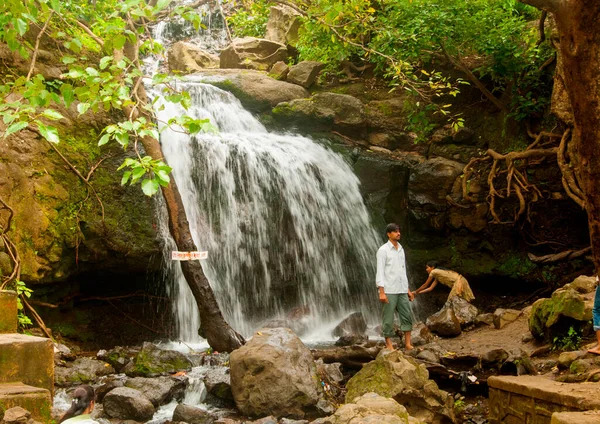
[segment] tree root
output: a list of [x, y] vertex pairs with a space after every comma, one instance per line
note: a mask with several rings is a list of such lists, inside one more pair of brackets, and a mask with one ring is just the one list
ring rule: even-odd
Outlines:
[[559, 253], [546, 255], [542, 256], [536, 256], [531, 253], [528, 254], [529, 259], [534, 263], [546, 264], [551, 263], [558, 262], [558, 261], [575, 259], [575, 258], [583, 256], [588, 253], [591, 253], [592, 249], [591, 246], [583, 249], [577, 250], [567, 250]]

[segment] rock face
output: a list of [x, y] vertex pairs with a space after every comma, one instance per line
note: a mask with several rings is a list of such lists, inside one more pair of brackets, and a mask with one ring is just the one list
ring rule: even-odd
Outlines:
[[550, 342], [557, 336], [565, 335], [571, 325], [583, 330], [584, 334], [591, 331], [590, 324], [592, 317], [594, 291], [586, 294], [581, 294], [573, 288], [568, 285], [555, 291], [550, 298], [538, 299], [532, 306], [529, 318], [529, 328], [534, 337]]
[[448, 301], [446, 306], [452, 309], [461, 326], [462, 329], [474, 325], [476, 318], [478, 314], [478, 309], [473, 305], [461, 297], [455, 296]]
[[319, 93], [308, 99], [301, 99], [279, 104], [273, 111], [274, 117], [286, 125], [292, 125], [300, 127], [310, 125], [315, 131], [334, 130], [358, 138], [366, 131], [366, 122], [364, 106], [361, 101], [350, 95], [331, 93]]
[[66, 363], [67, 367], [55, 367], [55, 384], [61, 386], [65, 386], [81, 384], [93, 382], [99, 377], [116, 373], [112, 366], [104, 362], [90, 358], [83, 357], [81, 358], [77, 358], [75, 361]]
[[165, 374], [170, 374], [182, 371], [187, 371], [191, 369], [192, 365], [188, 358], [180, 352], [168, 350], [163, 350], [150, 343], [145, 343], [140, 351], [132, 362], [123, 370], [126, 374], [134, 376], [153, 377], [159, 376]]
[[206, 410], [196, 407], [188, 405], [183, 404], [179, 404], [175, 409], [173, 415], [173, 422], [182, 422], [190, 424], [210, 424], [215, 421], [215, 417], [211, 416]]
[[237, 407], [243, 414], [251, 416], [265, 416], [270, 414], [281, 417], [301, 418], [316, 413], [315, 408], [320, 397], [320, 388], [315, 366], [310, 351], [289, 328], [272, 328], [259, 330], [248, 343], [231, 353], [230, 361], [232, 393]]
[[300, 25], [300, 14], [289, 6], [282, 5], [271, 6], [268, 22], [267, 20], [265, 39], [273, 41], [285, 45], [294, 45], [298, 37], [298, 32]]
[[112, 389], [104, 398], [103, 405], [104, 412], [110, 417], [125, 420], [132, 420], [144, 422], [149, 420], [153, 415], [155, 411], [154, 407], [150, 401], [139, 391], [131, 388], [123, 387]]
[[200, 80], [205, 83], [214, 85], [235, 95], [247, 110], [254, 112], [263, 112], [272, 108], [282, 102], [287, 102], [297, 99], [308, 97], [309, 95], [308, 91], [298, 85], [276, 80], [276, 79], [269, 77], [266, 73], [252, 70], [243, 70], [224, 69], [220, 70], [209, 70], [201, 72], [197, 74]]
[[279, 61], [286, 61], [288, 54], [287, 47], [280, 43], [264, 39], [260, 39], [252, 37], [234, 39], [230, 45], [220, 53], [220, 68], [225, 68], [252, 69], [256, 70], [267, 71], [275, 63]]
[[387, 354], [383, 353], [378, 356], [376, 360], [367, 364], [353, 377], [349, 380], [347, 386], [346, 403], [352, 402], [358, 397], [371, 392], [387, 398], [392, 398], [406, 407], [410, 415], [424, 422], [437, 423], [452, 423], [452, 398], [445, 392], [440, 390], [435, 382], [429, 379], [429, 375], [425, 367], [409, 357], [405, 357], [401, 352], [395, 351]]
[[[124, 158], [122, 149], [97, 148], [97, 128], [105, 123], [107, 117], [92, 115], [90, 111], [78, 118], [73, 104], [73, 111], [60, 111], [67, 117], [59, 123], [69, 128], [71, 132], [64, 136], [60, 147], [62, 154], [84, 174], [88, 172], [90, 163], [96, 163], [101, 155], [111, 152], [114, 156], [103, 161], [90, 178], [90, 183], [98, 193], [104, 207], [104, 222], [97, 202], [92, 195], [88, 201], [80, 203], [87, 195], [87, 187], [36, 133], [25, 130], [5, 138], [0, 145], [0, 196], [14, 211], [12, 230], [8, 234], [20, 254], [21, 266], [21, 279], [29, 283], [62, 281], [75, 272], [126, 269], [130, 272], [146, 272], [150, 256], [158, 251], [153, 224], [154, 207], [139, 188], [119, 185], [121, 176], [116, 170]], [[0, 123], [0, 132], [5, 129]]]
[[347, 317], [335, 327], [332, 333], [333, 337], [340, 337], [353, 334], [358, 335], [364, 335], [367, 328], [367, 324], [362, 312], [356, 312], [351, 314]]
[[203, 69], [220, 67], [220, 60], [218, 56], [205, 51], [192, 44], [180, 41], [173, 44], [168, 51], [168, 67], [170, 72], [177, 71], [184, 73], [191, 73], [199, 71]]
[[156, 407], [167, 403], [174, 399], [182, 400], [187, 383], [184, 379], [173, 377], [165, 377], [149, 378], [145, 378], [141, 377], [131, 378], [126, 381], [125, 386], [131, 388], [138, 390], [143, 393], [152, 403]]

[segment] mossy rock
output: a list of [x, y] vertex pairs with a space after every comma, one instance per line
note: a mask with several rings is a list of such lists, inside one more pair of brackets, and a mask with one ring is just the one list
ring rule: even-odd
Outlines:
[[531, 332], [536, 338], [550, 341], [562, 332], [566, 330], [562, 324], [565, 320], [571, 322], [580, 322], [580, 326], [588, 325], [592, 317], [592, 304], [576, 291], [570, 288], [563, 288], [555, 291], [550, 298], [539, 299], [533, 304], [529, 319], [529, 328]]
[[192, 367], [191, 361], [183, 354], [179, 352], [167, 350], [163, 350], [150, 343], [145, 343], [141, 350], [134, 359], [132, 368], [127, 370], [127, 374], [132, 376], [153, 377], [175, 373], [181, 371], [189, 371]]

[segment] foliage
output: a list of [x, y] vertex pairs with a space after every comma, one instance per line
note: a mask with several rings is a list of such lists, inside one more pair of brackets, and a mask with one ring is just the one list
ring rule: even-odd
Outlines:
[[24, 309], [23, 304], [21, 300], [21, 296], [28, 298], [31, 296], [32, 290], [28, 288], [24, 282], [17, 280], [15, 283], [17, 295], [18, 320], [18, 323], [21, 328], [24, 328], [32, 324], [31, 319], [24, 313]]
[[566, 334], [562, 336], [557, 336], [553, 338], [552, 343], [552, 350], [567, 351], [574, 351], [578, 350], [581, 344], [582, 338], [582, 334], [581, 329], [576, 329], [572, 326], [570, 326]]
[[[168, 184], [170, 168], [161, 161], [142, 157], [137, 148], [138, 141], [144, 137], [159, 138], [159, 132], [153, 109], [153, 104], [140, 97], [139, 89], [144, 75], [140, 55], [161, 53], [162, 47], [149, 36], [148, 24], [158, 20], [176, 16], [189, 20], [197, 29], [201, 24], [201, 15], [183, 6], [170, 6], [171, 0], [148, 2], [144, 0], [103, 0], [90, 3], [86, 0], [72, 0], [65, 2], [54, 0], [7, 0], [0, 3], [0, 20], [3, 24], [0, 33], [0, 40], [30, 65], [27, 75], [10, 72], [3, 76], [0, 86], [0, 94], [4, 100], [0, 105], [0, 116], [7, 127], [4, 137], [27, 128], [36, 131], [50, 143], [59, 143], [62, 137], [64, 112], [73, 105], [79, 115], [104, 111], [110, 113], [116, 111], [121, 121], [107, 127], [102, 132], [99, 147], [113, 140], [126, 149], [132, 146], [137, 157], [126, 161], [120, 168], [126, 170], [122, 183], [140, 183], [145, 194], [154, 195], [160, 185]], [[56, 59], [67, 69], [60, 79], [48, 79], [36, 71], [35, 63], [41, 46], [56, 52]], [[164, 86], [164, 93], [153, 100], [179, 103], [186, 109], [190, 103], [189, 95], [175, 90], [169, 85], [170, 77], [164, 74], [156, 74], [152, 82]], [[181, 118], [175, 123], [186, 131], [197, 132], [208, 128], [207, 121]]]
[[226, 18], [227, 22], [235, 36], [240, 37], [253, 37], [264, 38], [266, 31], [266, 26], [270, 11], [270, 7], [273, 3], [263, 0], [249, 1], [243, 2], [242, 7]]
[[[297, 46], [301, 59], [321, 61], [327, 65], [329, 72], [336, 72], [342, 60], [374, 64], [376, 73], [388, 79], [392, 88], [408, 90], [418, 97], [411, 112], [411, 121], [407, 130], [416, 132], [422, 139], [438, 121], [450, 122], [456, 129], [463, 125], [462, 118], [453, 114], [447, 104], [452, 104], [461, 84], [466, 83], [463, 79], [449, 76], [446, 70], [443, 75], [440, 69], [450, 63], [458, 63], [469, 69], [498, 97], [507, 97], [510, 116], [518, 120], [539, 115], [548, 106], [553, 77], [546, 67], [542, 66], [554, 53], [548, 43], [538, 45], [537, 27], [527, 22], [539, 18], [539, 11], [516, 0], [472, 0], [467, 2], [456, 0], [384, 0], [376, 2], [371, 0], [318, 0], [307, 3], [296, 0], [292, 4], [304, 13]], [[266, 15], [260, 7], [265, 0], [257, 0], [244, 10], [245, 19], [265, 19]]]

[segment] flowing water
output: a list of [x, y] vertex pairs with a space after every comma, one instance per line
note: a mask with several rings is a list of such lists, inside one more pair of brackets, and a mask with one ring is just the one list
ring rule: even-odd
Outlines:
[[[216, 133], [191, 136], [171, 128], [162, 128], [161, 139], [163, 151], [179, 187], [195, 242], [200, 250], [208, 251], [208, 259], [202, 261], [203, 268], [216, 294], [225, 316], [231, 325], [246, 336], [267, 320], [275, 318], [302, 321], [306, 330], [314, 330], [358, 309], [368, 313], [374, 300], [373, 257], [376, 247], [376, 238], [360, 193], [358, 180], [341, 156], [305, 137], [289, 134], [271, 134], [230, 94], [210, 85], [189, 81], [177, 87], [191, 93], [193, 107], [186, 113], [197, 118], [207, 118], [218, 129]], [[180, 339], [193, 342], [199, 326], [194, 300], [176, 262], [171, 270], [177, 283], [176, 296]], [[185, 113], [179, 106], [167, 103], [158, 115], [161, 122]]]

